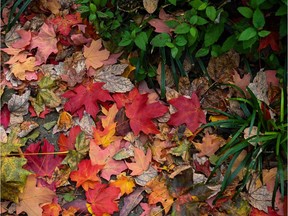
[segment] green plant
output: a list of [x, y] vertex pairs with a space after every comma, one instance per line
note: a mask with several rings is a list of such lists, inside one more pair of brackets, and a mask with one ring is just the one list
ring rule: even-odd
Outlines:
[[[2, 18], [2, 14], [3, 10], [7, 5], [12, 4], [11, 10], [9, 14], [7, 26], [6, 24], [6, 29], [8, 32], [11, 28], [17, 21], [21, 15], [26, 9], [32, 1], [33, 0], [16, 0], [14, 3], [13, 0], [1, 0], [1, 16]], [[19, 9], [18, 11], [16, 10]]]
[[[207, 123], [204, 127], [212, 126], [212, 127], [229, 129], [233, 131], [231, 138], [218, 152], [215, 166], [208, 180], [211, 181], [212, 177], [222, 164], [228, 163], [228, 167], [225, 173], [218, 198], [220, 197], [227, 187], [237, 176], [241, 170], [245, 172], [244, 176], [237, 191], [238, 193], [242, 191], [250, 180], [251, 181], [253, 174], [257, 173], [262, 181], [262, 169], [264, 169], [264, 161], [276, 159], [277, 165], [277, 172], [272, 200], [272, 206], [274, 207], [275, 198], [277, 189], [279, 188], [283, 199], [285, 191], [284, 186], [286, 179], [284, 174], [287, 167], [286, 163], [287, 159], [287, 123], [285, 120], [287, 117], [287, 110], [285, 110], [285, 102], [284, 91], [282, 88], [280, 107], [280, 115], [275, 119], [265, 117], [264, 103], [258, 100], [252, 91], [248, 87], [247, 89], [251, 99], [241, 98], [233, 98], [230, 100], [235, 100], [239, 102], [242, 109], [245, 115], [245, 118], [234, 116], [228, 113], [217, 110], [212, 110], [228, 117], [230, 119]], [[247, 154], [235, 170], [232, 171], [232, 167], [239, 155], [244, 149], [247, 150]], [[249, 136], [245, 139], [243, 135], [245, 128], [247, 132], [247, 128], [249, 128]], [[250, 134], [253, 128], [257, 128], [256, 135]]]

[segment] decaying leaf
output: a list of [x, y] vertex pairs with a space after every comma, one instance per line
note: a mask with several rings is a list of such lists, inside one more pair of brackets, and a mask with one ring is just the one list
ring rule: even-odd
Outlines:
[[26, 71], [34, 71], [35, 65], [35, 57], [28, 57], [23, 63], [19, 62], [14, 63], [11, 67], [11, 71], [15, 76], [17, 78], [21, 80], [25, 80], [26, 76]]
[[160, 0], [143, 0], [143, 5], [146, 11], [151, 14], [156, 11], [158, 5], [158, 1]]
[[94, 80], [99, 82], [103, 82], [106, 84], [102, 87], [112, 93], [116, 92], [123, 93], [130, 91], [135, 87], [129, 79], [120, 75], [123, 74], [125, 69], [128, 65], [126, 64], [113, 64], [115, 65], [111, 65], [105, 66], [98, 71], [96, 73]]

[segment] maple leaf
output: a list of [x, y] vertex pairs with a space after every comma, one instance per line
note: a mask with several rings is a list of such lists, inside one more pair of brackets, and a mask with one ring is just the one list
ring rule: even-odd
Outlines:
[[102, 117], [101, 120], [103, 128], [104, 128], [114, 123], [114, 121], [118, 111], [116, 104], [114, 104], [108, 109], [110, 110], [106, 110], [103, 106], [101, 110], [102, 112], [105, 116], [106, 117]]
[[56, 18], [50, 20], [50, 22], [56, 25], [57, 27], [57, 31], [61, 34], [65, 36], [68, 36], [71, 30], [71, 27], [76, 24], [81, 23], [82, 19], [81, 21], [80, 13], [75, 13], [77, 14], [69, 14], [64, 17], [57, 16]]
[[249, 74], [244, 74], [244, 75], [242, 79], [241, 78], [237, 71], [234, 68], [234, 72], [233, 79], [234, 83], [239, 87], [245, 92], [246, 90], [246, 88], [249, 84], [251, 79], [251, 75]]
[[127, 104], [131, 104], [136, 97], [137, 96], [139, 95], [139, 92], [137, 88], [135, 88], [131, 90], [128, 94], [118, 93], [113, 94], [113, 98], [115, 101], [117, 105], [117, 108], [120, 109], [126, 105]]
[[95, 164], [104, 165], [104, 167], [101, 172], [101, 177], [109, 181], [112, 174], [113, 175], [117, 175], [119, 174], [126, 169], [127, 169], [127, 167], [124, 161], [117, 161], [113, 159], [113, 156], [120, 150], [121, 146], [120, 140], [118, 140], [112, 143], [107, 147], [104, 150], [99, 147], [92, 139], [90, 142], [90, 149], [89, 154], [91, 161], [93, 165]]
[[36, 55], [36, 64], [39, 65], [42, 63], [46, 63], [46, 62], [48, 58], [51, 53], [55, 53], [55, 55], [58, 51], [57, 46], [57, 40], [53, 25], [51, 25], [44, 23], [41, 28], [39, 34], [35, 37], [33, 37], [31, 42], [30, 49], [30, 50], [34, 48], [38, 47], [38, 49]]
[[81, 119], [83, 115], [84, 109], [88, 113], [95, 119], [97, 112], [98, 114], [99, 108], [96, 102], [100, 101], [104, 102], [108, 100], [113, 100], [108, 91], [102, 89], [103, 83], [90, 83], [85, 86], [81, 84], [76, 87], [72, 90], [65, 92], [62, 96], [68, 99], [63, 108], [73, 114], [77, 114], [80, 118]]
[[69, 133], [69, 136], [65, 136], [62, 132], [59, 136], [58, 141], [58, 143], [60, 151], [64, 151], [76, 149], [75, 148], [76, 137], [77, 137], [81, 131], [81, 130], [80, 126], [76, 126], [72, 128]]
[[104, 167], [101, 165], [95, 164], [97, 165], [92, 165], [91, 160], [85, 159], [87, 160], [82, 160], [78, 165], [78, 169], [77, 171], [73, 171], [71, 172], [70, 177], [72, 181], [76, 181], [76, 187], [82, 186], [85, 191], [88, 191], [89, 188], [94, 189], [96, 185], [96, 183], [101, 181], [101, 180], [97, 175], [99, 171]]
[[15, 77], [21, 80], [25, 80], [26, 75], [25, 72], [28, 71], [34, 71], [35, 63], [35, 57], [28, 57], [25, 62], [21, 63], [22, 62], [17, 62], [13, 64], [12, 64], [11, 68], [11, 72], [15, 75]]
[[51, 203], [53, 198], [57, 196], [56, 195], [55, 193], [49, 189], [45, 187], [36, 187], [36, 179], [35, 175], [29, 175], [23, 192], [19, 196], [20, 202], [17, 204], [16, 209], [16, 213], [18, 214], [24, 211], [25, 212], [30, 216], [37, 216], [42, 215], [42, 208], [39, 206], [42, 204]]
[[126, 114], [127, 116], [130, 120], [130, 124], [132, 131], [136, 134], [134, 135], [138, 135], [140, 131], [144, 132], [146, 134], [155, 134], [159, 133], [159, 131], [156, 127], [155, 125], [152, 121], [153, 118], [156, 118], [161, 116], [165, 114], [168, 110], [168, 108], [160, 103], [161, 102], [148, 103], [148, 96], [149, 95], [145, 94], [142, 95], [138, 93], [138, 94], [134, 99], [131, 104], [127, 104], [126, 107]]
[[9, 55], [11, 55], [10, 59], [6, 62], [4, 63], [7, 64], [11, 65], [17, 62], [21, 62], [22, 63], [26, 61], [27, 57], [30, 54], [26, 51], [23, 50], [25, 49], [18, 49], [10, 47], [6, 48], [2, 48], [1, 51], [3, 51]]
[[211, 134], [211, 135], [207, 132], [206, 131], [205, 135], [202, 140], [202, 143], [197, 143], [193, 142], [193, 143], [197, 150], [201, 151], [200, 152], [198, 155], [199, 157], [208, 156], [208, 157], [214, 154], [219, 148], [225, 144], [226, 144], [226, 140], [221, 137], [214, 134]]
[[126, 163], [127, 167], [132, 171], [131, 176], [140, 175], [149, 168], [150, 163], [152, 158], [152, 154], [150, 148], [147, 149], [147, 151], [146, 156], [144, 152], [144, 151], [140, 149], [135, 147], [134, 149], [134, 153], [135, 163]]
[[94, 140], [97, 145], [103, 145], [101, 146], [106, 147], [110, 145], [110, 143], [118, 139], [118, 137], [114, 136], [116, 131], [116, 123], [114, 123], [105, 127], [103, 131], [102, 130], [94, 129]]
[[113, 213], [118, 211], [118, 206], [116, 201], [120, 193], [120, 189], [118, 187], [110, 186], [109, 186], [105, 184], [97, 183], [92, 191], [90, 188], [85, 194], [86, 194], [87, 202], [90, 203], [93, 213], [98, 216], [106, 214], [113, 214]]
[[165, 213], [167, 214], [169, 211], [174, 201], [167, 188], [166, 183], [164, 178], [161, 178], [161, 176], [157, 176], [157, 177], [152, 180], [153, 181], [148, 182], [146, 186], [150, 188], [152, 191], [149, 195], [148, 200], [149, 204], [155, 204], [159, 202], [163, 205]]
[[110, 185], [120, 188], [121, 192], [121, 195], [124, 195], [126, 193], [127, 195], [133, 192], [133, 187], [134, 189], [135, 185], [134, 181], [132, 177], [126, 176], [126, 173], [122, 173], [118, 175], [117, 176], [117, 180], [112, 180], [110, 181]]
[[22, 39], [19, 39], [10, 45], [14, 48], [18, 48], [19, 49], [24, 48], [30, 44], [32, 36], [30, 31], [25, 31], [24, 29], [20, 29], [16, 31], [17, 33], [21, 38]]
[[91, 47], [84, 46], [84, 57], [87, 59], [85, 60], [87, 69], [89, 69], [90, 66], [94, 68], [94, 69], [101, 68], [99, 67], [103, 66], [103, 61], [108, 59], [110, 52], [107, 50], [106, 49], [100, 50], [102, 46], [101, 39], [97, 39], [99, 40], [93, 40], [90, 46]]
[[8, 126], [9, 126], [10, 120], [10, 112], [8, 108], [7, 104], [4, 104], [1, 109], [0, 114], [0, 125], [2, 125], [6, 130]]
[[206, 123], [206, 119], [203, 110], [201, 110], [200, 105], [199, 99], [195, 93], [193, 93], [191, 97], [191, 99], [189, 99], [183, 96], [169, 100], [168, 102], [174, 106], [177, 110], [177, 112], [173, 114], [172, 114], [170, 119], [167, 123], [174, 126], [178, 126], [185, 123], [191, 132], [195, 132], [197, 128], [202, 124], [200, 123]]
[[[53, 172], [57, 166], [59, 166], [63, 159], [64, 158], [58, 157], [60, 156], [55, 156], [55, 158], [53, 154], [49, 154], [45, 155], [27, 155], [26, 158], [28, 161], [26, 165], [25, 166], [26, 169], [32, 171], [38, 175], [41, 176], [47, 176], [51, 177]], [[26, 150], [25, 153], [40, 153], [38, 152], [45, 153], [49, 153], [54, 152], [54, 146], [51, 144], [45, 139], [43, 141], [43, 146], [41, 146], [41, 141], [38, 142], [33, 144], [30, 144]]]
[[43, 211], [42, 216], [57, 216], [59, 215], [61, 210], [61, 206], [57, 203], [52, 203], [42, 206]]

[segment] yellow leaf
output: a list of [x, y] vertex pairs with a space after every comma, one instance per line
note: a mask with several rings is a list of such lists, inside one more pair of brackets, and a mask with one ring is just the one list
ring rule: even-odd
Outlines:
[[22, 63], [18, 62], [14, 63], [11, 68], [11, 71], [15, 76], [16, 77], [21, 80], [25, 80], [25, 71], [34, 71], [35, 63], [35, 57], [28, 57], [26, 61]]
[[114, 123], [114, 120], [116, 115], [118, 111], [117, 106], [116, 104], [113, 104], [110, 108], [109, 110], [106, 110], [103, 106], [101, 112], [107, 116], [103, 118], [101, 120], [103, 128], [105, 128]]
[[72, 117], [68, 112], [64, 111], [61, 113], [60, 113], [57, 123], [58, 129], [63, 130], [61, 129], [67, 130], [72, 127], [73, 123]]
[[118, 175], [117, 176], [117, 180], [111, 180], [110, 186], [111, 185], [112, 185], [116, 187], [120, 188], [121, 192], [121, 196], [125, 194], [126, 193], [127, 195], [133, 192], [133, 187], [134, 189], [135, 185], [133, 178], [129, 176], [126, 176], [126, 173], [122, 173]]
[[222, 120], [226, 120], [229, 118], [226, 116], [222, 115], [219, 115], [215, 116], [210, 116], [209, 119], [211, 122], [214, 122]]
[[106, 147], [110, 145], [110, 143], [118, 139], [118, 137], [114, 136], [114, 135], [116, 131], [116, 123], [114, 123], [110, 125], [106, 127], [105, 127], [103, 131], [96, 129], [95, 128], [94, 135], [94, 140], [96, 144], [101, 145], [104, 147]]

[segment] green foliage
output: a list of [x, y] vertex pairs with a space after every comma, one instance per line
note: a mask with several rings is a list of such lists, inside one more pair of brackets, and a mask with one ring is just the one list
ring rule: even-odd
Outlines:
[[[269, 158], [271, 160], [276, 159], [277, 163], [277, 172], [273, 194], [272, 204], [274, 207], [276, 192], [279, 188], [283, 199], [284, 195], [284, 184], [285, 178], [284, 173], [287, 167], [284, 166], [285, 161], [287, 161], [287, 122], [283, 120], [288, 117], [284, 107], [284, 91], [282, 88], [281, 103], [281, 107], [280, 116], [275, 119], [265, 119], [265, 108], [263, 108], [263, 102], [259, 101], [250, 89], [247, 88], [250, 96], [249, 99], [243, 98], [233, 98], [230, 100], [235, 100], [239, 102], [246, 118], [243, 118], [219, 111], [213, 110], [225, 115], [230, 119], [207, 123], [204, 127], [212, 126], [218, 128], [225, 128], [234, 131], [228, 143], [220, 149], [217, 155], [218, 159], [216, 160], [215, 167], [207, 181], [210, 181], [217, 170], [224, 163], [228, 163], [229, 165], [225, 173], [218, 198], [220, 198], [222, 193], [224, 192], [228, 185], [232, 183], [242, 169], [245, 173], [243, 179], [240, 183], [238, 190], [238, 193], [244, 189], [246, 185], [251, 179], [253, 174], [256, 173], [260, 176], [262, 176], [262, 172], [264, 160]], [[247, 154], [245, 157], [232, 173], [232, 166], [243, 149], [247, 150]], [[243, 135], [246, 128], [249, 128], [248, 138], [245, 139]], [[252, 128], [256, 127], [257, 129], [256, 134], [252, 134]]]

